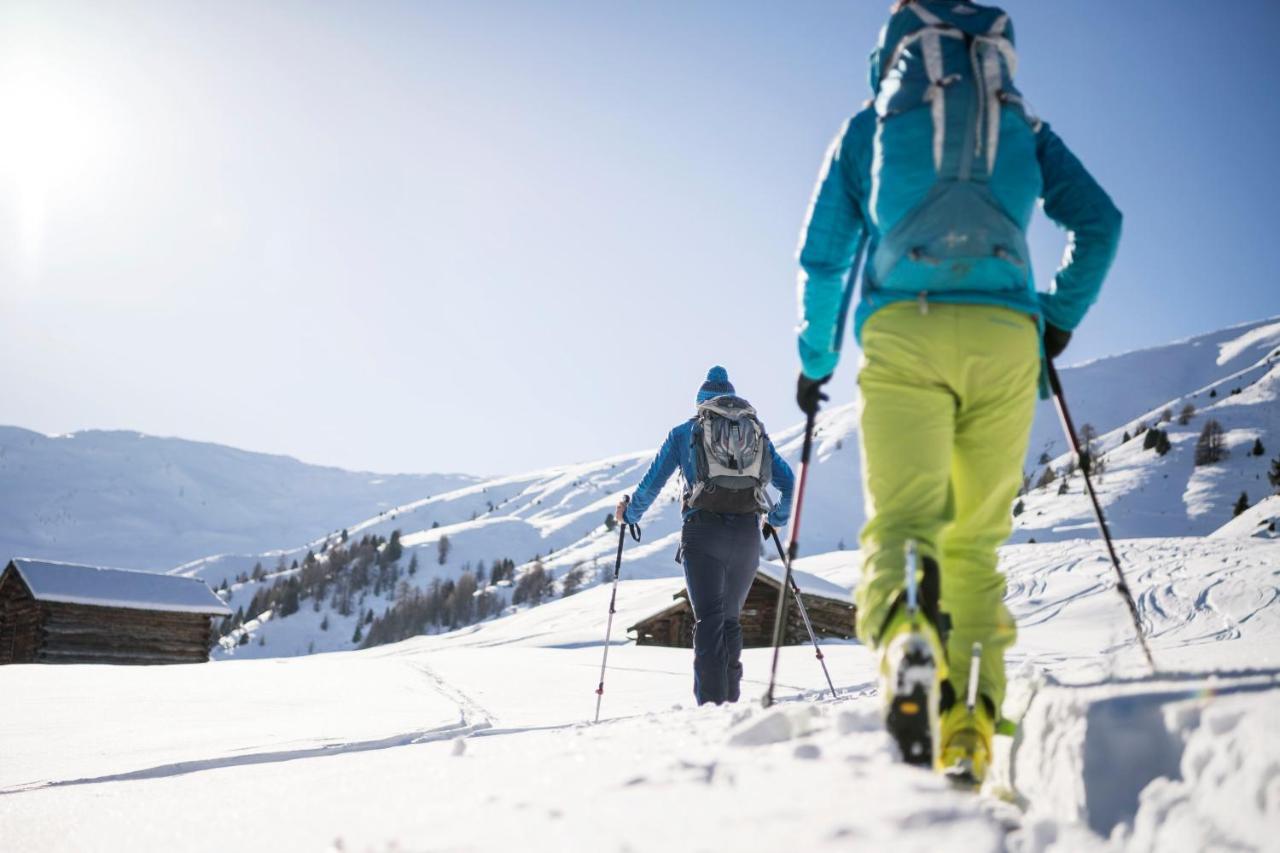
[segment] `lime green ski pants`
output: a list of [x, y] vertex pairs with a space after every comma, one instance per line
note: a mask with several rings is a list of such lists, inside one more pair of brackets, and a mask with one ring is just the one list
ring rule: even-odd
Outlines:
[[952, 628], [947, 644], [951, 683], [960, 701], [966, 697], [972, 643], [983, 643], [978, 691], [993, 701], [998, 714], [1005, 692], [1004, 653], [1016, 641], [1016, 625], [1003, 603], [1005, 579], [996, 569], [996, 551], [1012, 530], [1011, 505], [1019, 489], [1035, 406], [1040, 365], [1039, 336], [1034, 318], [1003, 307], [904, 302], [878, 309], [865, 323], [861, 337], [863, 356], [858, 380], [863, 400], [860, 434], [867, 522], [860, 535], [864, 566], [857, 592], [857, 634], [863, 643], [874, 649], [892, 603], [904, 586], [904, 543], [914, 538], [922, 555], [935, 558], [940, 564], [942, 610], [950, 614]]

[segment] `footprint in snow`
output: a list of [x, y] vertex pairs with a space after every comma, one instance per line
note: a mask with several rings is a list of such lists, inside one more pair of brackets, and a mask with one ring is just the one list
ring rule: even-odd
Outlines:
[[819, 710], [810, 706], [799, 707], [778, 707], [753, 720], [748, 719], [734, 729], [728, 740], [729, 745], [743, 747], [760, 746], [778, 743], [808, 735], [818, 730]]

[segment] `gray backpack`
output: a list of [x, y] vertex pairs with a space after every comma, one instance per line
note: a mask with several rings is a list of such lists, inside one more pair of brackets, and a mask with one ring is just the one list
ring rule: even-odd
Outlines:
[[685, 508], [733, 514], [759, 513], [768, 511], [765, 489], [773, 477], [768, 439], [754, 409], [747, 401], [732, 395], [722, 395], [699, 404], [692, 435], [696, 477], [685, 497]]

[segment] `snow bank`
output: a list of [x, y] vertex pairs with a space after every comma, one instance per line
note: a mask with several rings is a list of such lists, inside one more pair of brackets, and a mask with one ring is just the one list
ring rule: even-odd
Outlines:
[[1014, 784], [1028, 806], [1023, 850], [1069, 849], [1080, 841], [1079, 828], [1086, 825], [1098, 838], [1109, 838], [1126, 850], [1266, 849], [1280, 817], [1280, 745], [1272, 735], [1280, 724], [1280, 671], [1272, 670], [1250, 675], [1159, 677], [1085, 687], [1047, 686], [1038, 693], [1023, 724], [1013, 769]]

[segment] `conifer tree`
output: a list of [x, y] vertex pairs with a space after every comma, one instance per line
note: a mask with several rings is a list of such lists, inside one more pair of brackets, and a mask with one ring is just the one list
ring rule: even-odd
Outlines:
[[1247, 492], [1242, 491], [1233, 508], [1233, 517], [1237, 517], [1249, 508], [1250, 504], [1248, 499]]
[[1051, 465], [1048, 465], [1044, 470], [1036, 484], [1036, 488], [1044, 488], [1053, 482], [1056, 478], [1056, 473]]
[[1251, 454], [1255, 456], [1262, 456], [1266, 453], [1265, 448], [1262, 443], [1260, 437], [1256, 437], [1255, 442], [1251, 450]]
[[1197, 441], [1195, 451], [1194, 464], [1198, 466], [1212, 464], [1219, 462], [1226, 456], [1226, 451], [1222, 425], [1214, 419], [1210, 419], [1205, 424]]
[[564, 577], [562, 583], [562, 597], [568, 597], [576, 593], [581, 587], [584, 580], [584, 571], [581, 564], [576, 564]]
[[1020, 497], [1014, 505], [1012, 509], [1012, 515], [1016, 517], [1022, 514], [1025, 510], [1025, 506], [1023, 501]]
[[446, 564], [451, 548], [451, 544], [447, 535], [442, 535], [438, 541], [437, 547], [438, 553], [438, 563], [442, 565]]

